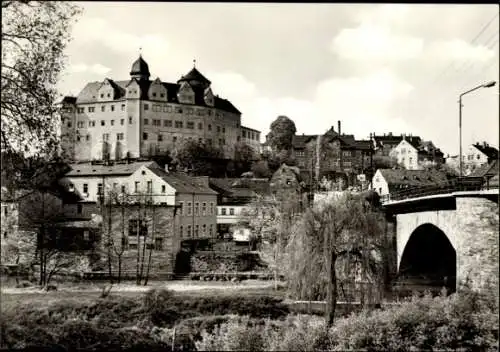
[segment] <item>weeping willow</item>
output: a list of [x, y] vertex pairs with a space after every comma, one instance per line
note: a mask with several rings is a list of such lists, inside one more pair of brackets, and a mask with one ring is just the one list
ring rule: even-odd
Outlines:
[[362, 283], [380, 287], [382, 281], [387, 240], [385, 234], [384, 218], [382, 214], [367, 204], [362, 197], [348, 195], [325, 207], [309, 209], [290, 229], [290, 239], [286, 249], [287, 255], [287, 278], [290, 297], [300, 300], [324, 300], [326, 296], [327, 285], [328, 281], [325, 258], [323, 254], [325, 246], [325, 231], [331, 231], [332, 217], [338, 223], [342, 224], [341, 229], [335, 239], [332, 248], [337, 254], [335, 269], [338, 280], [337, 284], [339, 295], [338, 300], [352, 300], [352, 289], [355, 283]]

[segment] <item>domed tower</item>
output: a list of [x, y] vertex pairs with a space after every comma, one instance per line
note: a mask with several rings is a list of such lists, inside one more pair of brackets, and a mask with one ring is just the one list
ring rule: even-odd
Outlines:
[[193, 69], [188, 73], [180, 78], [177, 83], [182, 84], [183, 82], [187, 82], [192, 88], [197, 89], [201, 88], [203, 91], [209, 87], [210, 87], [211, 82], [198, 71], [194, 65]]
[[130, 74], [131, 78], [135, 78], [141, 80], [148, 80], [150, 76], [149, 67], [145, 60], [141, 57], [143, 56], [141, 54], [138, 59], [133, 63]]

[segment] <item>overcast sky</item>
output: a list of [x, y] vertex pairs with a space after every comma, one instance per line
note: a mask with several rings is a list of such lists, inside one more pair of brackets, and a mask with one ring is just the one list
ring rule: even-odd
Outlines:
[[[175, 82], [192, 68], [194, 58], [197, 68], [211, 81], [214, 93], [230, 100], [242, 113], [242, 124], [263, 131], [263, 140], [271, 122], [279, 115], [286, 115], [295, 122], [298, 133], [318, 134], [342, 120], [342, 132], [353, 134], [358, 138], [368, 138], [370, 132], [419, 135], [426, 140], [431, 140], [446, 153], [458, 154], [458, 95], [486, 81], [499, 80], [499, 7], [492, 5], [433, 5], [236, 3], [190, 3], [78, 2], [84, 11], [73, 30], [73, 40], [67, 49], [68, 66], [60, 85], [61, 93], [76, 95], [88, 81], [101, 81], [107, 77], [117, 80], [128, 79], [131, 65], [138, 56], [141, 46], [144, 59], [148, 62], [153, 80], [157, 77], [164, 81]], [[492, 88], [478, 90], [464, 97], [463, 120], [463, 145], [485, 140], [498, 147], [499, 141], [499, 85]]]

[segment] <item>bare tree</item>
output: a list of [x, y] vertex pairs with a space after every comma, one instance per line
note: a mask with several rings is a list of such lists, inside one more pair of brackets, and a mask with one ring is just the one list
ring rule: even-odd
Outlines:
[[43, 153], [57, 149], [58, 110], [55, 103], [58, 98], [56, 84], [65, 63], [63, 52], [70, 39], [70, 30], [74, 19], [81, 9], [69, 2], [41, 1], [2, 1], [2, 22], [1, 105], [2, 114], [1, 145], [2, 151], [14, 150], [24, 153]]

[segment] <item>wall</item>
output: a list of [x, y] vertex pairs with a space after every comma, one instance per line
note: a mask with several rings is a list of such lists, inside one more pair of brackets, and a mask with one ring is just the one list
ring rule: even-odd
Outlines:
[[[182, 205], [182, 211], [179, 209], [179, 227], [178, 231], [180, 234], [180, 226], [182, 226], [182, 239], [193, 238], [209, 238], [210, 236], [210, 228], [212, 228], [212, 238], [216, 237], [217, 228], [216, 213], [216, 209], [217, 195], [192, 194], [184, 193], [178, 193], [176, 203], [178, 206]], [[207, 203], [207, 209], [204, 216], [202, 212], [202, 207], [203, 203]], [[194, 231], [198, 224], [198, 236], [195, 237]], [[195, 212], [195, 204], [198, 203], [198, 216]], [[191, 207], [190, 212], [188, 209], [189, 202]], [[203, 233], [203, 225], [205, 225], [205, 233]], [[188, 234], [189, 229], [190, 227], [191, 235]], [[210, 207], [212, 203], [214, 207]]]
[[[242, 212], [246, 207], [241, 205], [218, 205], [217, 208], [217, 224], [235, 224], [239, 222], [240, 216]], [[223, 214], [223, 209], [225, 209], [225, 214]], [[231, 214], [231, 209], [233, 210], [233, 214]]]
[[387, 183], [381, 172], [378, 169], [372, 179], [372, 188], [381, 196], [389, 194], [389, 188]]
[[407, 170], [415, 170], [419, 169], [418, 160], [418, 152], [407, 140], [402, 140], [396, 147], [392, 149], [389, 155], [396, 158], [399, 164], [403, 165]]
[[[174, 207], [168, 206], [149, 206], [147, 207], [134, 205], [125, 207], [113, 206], [110, 211], [107, 207], [103, 215], [103, 222], [104, 228], [103, 235], [103, 239], [106, 239], [109, 223], [109, 219], [111, 219], [111, 232], [114, 243], [114, 247], [118, 252], [123, 248], [126, 252], [124, 257], [133, 262], [136, 257], [137, 247], [142, 249], [144, 239], [141, 236], [138, 244], [136, 235], [130, 236], [129, 220], [138, 219], [144, 219], [148, 230], [146, 238], [146, 242], [156, 246], [153, 251], [155, 259], [152, 271], [154, 273], [160, 271], [172, 272], [175, 264], [175, 257], [180, 248], [180, 239], [175, 230]], [[113, 269], [117, 271], [116, 251], [113, 251], [114, 261]], [[125, 263], [123, 270], [132, 270], [136, 268], [132, 265], [128, 265]], [[122, 238], [124, 234], [126, 245], [122, 247]], [[161, 241], [161, 248], [157, 247], [159, 241]], [[145, 250], [148, 256], [149, 249]]]
[[499, 253], [498, 220], [498, 204], [487, 199], [479, 197], [456, 197], [456, 210], [430, 211], [397, 215], [397, 267], [399, 267], [404, 249], [412, 233], [421, 225], [427, 223], [433, 224], [446, 234], [457, 254], [457, 287], [463, 286], [469, 279], [471, 287], [481, 289], [487, 287], [489, 283], [493, 285], [494, 289], [498, 290], [499, 263], [498, 258]]

